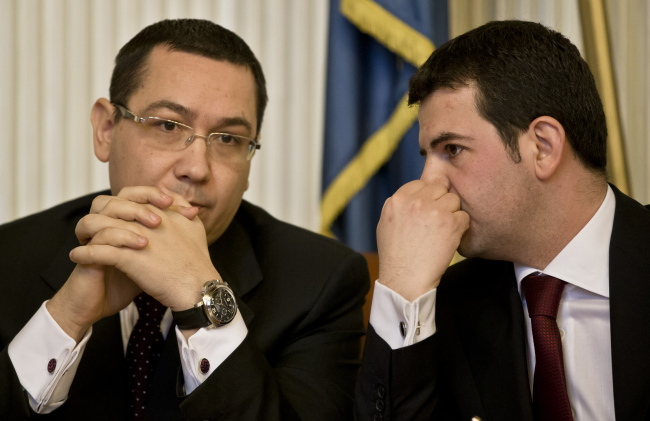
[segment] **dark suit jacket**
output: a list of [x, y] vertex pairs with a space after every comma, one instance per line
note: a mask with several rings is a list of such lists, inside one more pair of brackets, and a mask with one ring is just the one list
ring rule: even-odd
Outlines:
[[[176, 419], [331, 419], [350, 418], [355, 379], [359, 363], [360, 339], [364, 332], [362, 308], [369, 285], [367, 266], [363, 257], [337, 242], [276, 220], [256, 206], [243, 202], [230, 227], [209, 249], [214, 265], [236, 293], [239, 308], [249, 330], [247, 338], [206, 381], [187, 397], [177, 398], [177, 385], [182, 383], [177, 342], [172, 326], [154, 377], [147, 407], [147, 418], [157, 420]], [[94, 194], [0, 227], [0, 348], [4, 348], [0, 356], [0, 419], [20, 419], [30, 415], [28, 403], [7, 353], [8, 344], [46, 299], [50, 298], [66, 281], [74, 266], [68, 257], [69, 251], [78, 245], [73, 232], [77, 221], [88, 212]], [[68, 402], [48, 416], [54, 419], [124, 420], [128, 404], [124, 356], [118, 314], [96, 323], [70, 390]]]
[[[379, 412], [384, 420], [434, 419], [439, 420], [468, 420], [477, 415], [483, 420], [516, 420], [533, 421], [532, 405], [526, 358], [526, 330], [522, 305], [518, 292], [512, 262], [468, 259], [448, 269], [441, 282], [436, 299], [436, 334], [422, 342], [394, 351], [370, 327], [365, 344], [361, 373], [357, 386], [355, 415], [358, 420], [372, 419]], [[614, 188], [616, 207], [610, 247], [610, 310], [615, 410], [617, 421], [650, 419], [650, 249], [650, 211]]]

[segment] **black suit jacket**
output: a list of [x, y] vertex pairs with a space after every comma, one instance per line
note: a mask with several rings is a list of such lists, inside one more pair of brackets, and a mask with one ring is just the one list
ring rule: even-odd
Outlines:
[[[369, 285], [367, 267], [364, 258], [337, 242], [276, 220], [256, 206], [243, 202], [230, 227], [209, 249], [214, 264], [237, 297], [238, 305], [249, 332], [245, 340], [203, 384], [185, 398], [177, 388], [182, 381], [177, 341], [172, 326], [155, 373], [147, 407], [147, 418], [157, 420], [176, 419], [327, 419], [350, 418], [354, 385], [359, 363], [360, 339], [364, 332], [362, 308]], [[88, 212], [94, 194], [0, 227], [0, 348], [4, 348], [0, 356], [0, 419], [20, 419], [33, 415], [7, 353], [8, 344], [45, 300], [50, 298], [66, 281], [74, 266], [67, 255], [77, 244], [73, 230], [78, 220]], [[96, 323], [70, 390], [68, 402], [45, 418], [127, 420], [127, 382], [119, 318], [117, 314]]]
[[[468, 420], [477, 415], [483, 420], [517, 420], [534, 421], [526, 358], [526, 330], [522, 305], [518, 291], [512, 262], [469, 259], [449, 268], [441, 281], [436, 300], [436, 334], [422, 342], [393, 351], [370, 326], [366, 340], [361, 372], [357, 387], [355, 414], [358, 420], [372, 419], [379, 412], [385, 420], [433, 419], [442, 420]], [[610, 246], [610, 309], [613, 379], [616, 420], [650, 420], [650, 250], [650, 211], [613, 187], [616, 199], [616, 208]]]

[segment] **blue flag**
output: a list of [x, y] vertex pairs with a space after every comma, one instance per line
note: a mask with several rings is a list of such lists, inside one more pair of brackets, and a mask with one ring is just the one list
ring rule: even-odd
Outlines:
[[425, 159], [419, 155], [417, 109], [406, 105], [409, 79], [417, 67], [424, 63], [435, 47], [448, 40], [448, 23], [447, 0], [331, 0], [330, 11], [323, 176], [322, 233], [336, 237], [358, 251], [376, 251], [376, 228], [384, 201], [406, 182], [420, 178]]

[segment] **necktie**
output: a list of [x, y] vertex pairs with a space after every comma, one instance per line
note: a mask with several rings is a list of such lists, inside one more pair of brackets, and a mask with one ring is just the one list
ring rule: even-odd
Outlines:
[[160, 324], [166, 307], [161, 304], [146, 293], [142, 293], [133, 300], [140, 314], [132, 332], [127, 346], [126, 359], [130, 375], [130, 381], [132, 396], [131, 408], [134, 420], [144, 420], [144, 415], [147, 390], [151, 384], [152, 375], [161, 352], [164, 341], [160, 328]]
[[560, 299], [566, 282], [556, 278], [540, 274], [534, 274], [526, 277], [522, 282], [522, 291], [526, 299], [529, 314], [531, 321], [536, 360], [533, 387], [533, 404], [536, 419], [540, 421], [556, 421], [573, 420], [570, 404], [567, 391], [561, 340], [556, 320]]

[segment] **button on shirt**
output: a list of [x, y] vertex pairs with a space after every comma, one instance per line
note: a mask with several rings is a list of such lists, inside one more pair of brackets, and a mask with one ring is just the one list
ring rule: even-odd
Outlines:
[[[50, 315], [44, 303], [36, 313], [12, 341], [9, 346], [8, 352], [21, 384], [28, 393], [31, 408], [38, 413], [49, 413], [63, 404], [67, 398], [69, 390], [86, 345], [92, 333], [92, 327], [78, 344], [64, 332]], [[188, 395], [205, 380], [243, 341], [247, 334], [247, 328], [240, 313], [238, 312], [232, 322], [217, 329], [200, 329], [187, 340], [179, 329], [175, 327], [185, 384], [185, 391]], [[138, 310], [133, 302], [120, 312], [122, 340], [125, 354], [129, 338], [138, 317]], [[161, 331], [165, 340], [173, 321], [170, 309], [167, 309], [161, 324]], [[51, 373], [47, 372], [48, 364], [53, 357], [57, 360], [56, 369]], [[203, 359], [209, 360], [209, 368], [204, 373], [200, 364]]]
[[[614, 218], [615, 202], [613, 191], [608, 187], [605, 199], [596, 213], [587, 224], [552, 261], [545, 269], [531, 268], [515, 264], [515, 273], [519, 288], [522, 278], [531, 273], [539, 271], [566, 281], [557, 319], [562, 339], [568, 391], [575, 421], [615, 419], [614, 408], [609, 307], [609, 247]], [[429, 291], [411, 303], [390, 289], [376, 281], [370, 318], [370, 322], [377, 333], [393, 350], [420, 342], [435, 333], [435, 310], [436, 290]], [[535, 361], [534, 344], [526, 304], [522, 296], [528, 339], [528, 363], [531, 392]], [[400, 322], [405, 322], [406, 332], [404, 337], [400, 334]], [[415, 331], [419, 322], [421, 328], [418, 336]]]

